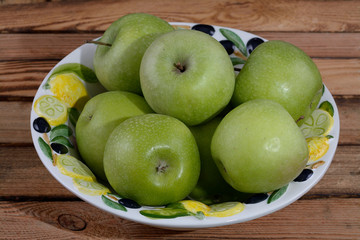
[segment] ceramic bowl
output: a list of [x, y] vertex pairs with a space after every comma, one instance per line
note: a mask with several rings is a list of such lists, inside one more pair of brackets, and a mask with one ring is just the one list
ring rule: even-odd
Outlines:
[[[125, 211], [118, 208], [117, 201], [120, 197], [114, 192], [111, 194], [103, 194], [92, 196], [81, 191], [74, 184], [73, 177], [63, 174], [60, 170], [58, 166], [53, 164], [53, 157], [59, 154], [52, 147], [52, 143], [50, 138], [51, 132], [58, 126], [51, 126], [51, 131], [46, 133], [36, 131], [34, 127], [34, 123], [39, 116], [34, 110], [34, 103], [41, 97], [45, 95], [54, 95], [47, 86], [47, 82], [50, 76], [57, 67], [66, 63], [79, 63], [93, 69], [93, 57], [96, 49], [96, 45], [87, 43], [79, 47], [65, 57], [46, 75], [35, 96], [32, 107], [30, 123], [33, 142], [38, 155], [43, 164], [53, 177], [67, 189], [84, 201], [104, 211], [125, 219], [144, 224], [162, 228], [173, 229], [192, 229], [214, 227], [244, 222], [252, 220], [277, 211], [287, 206], [297, 200], [312, 188], [323, 177], [330, 165], [337, 147], [339, 136], [339, 116], [336, 104], [329, 90], [324, 85], [324, 92], [320, 102], [329, 101], [334, 109], [334, 124], [332, 129], [329, 134], [334, 137], [329, 140], [329, 148], [325, 155], [314, 164], [306, 167], [312, 171], [312, 176], [303, 181], [297, 182], [290, 182], [286, 190], [276, 201], [269, 202], [268, 198], [262, 201], [255, 203], [244, 203], [245, 207], [243, 211], [232, 216], [226, 217], [205, 217], [201, 219], [191, 216], [186, 216], [169, 219], [155, 219], [144, 216], [140, 212], [146, 209], [153, 209], [152, 207], [142, 206], [138, 208], [125, 207]], [[237, 59], [240, 55], [240, 50], [228, 41], [226, 34], [223, 34], [225, 28], [230, 31], [242, 40], [245, 47], [252, 48], [266, 39], [244, 31], [224, 27], [205, 25], [193, 23], [183, 23], [175, 22], [171, 24], [177, 28], [196, 29], [207, 32], [219, 41], [225, 40], [226, 47], [229, 52], [230, 57]], [[61, 142], [67, 155], [73, 156], [79, 159], [79, 154], [76, 149], [76, 139], [74, 126], [70, 121], [72, 117], [70, 113], [68, 120], [63, 125], [67, 126], [71, 132], [70, 136], [64, 136], [70, 143], [72, 147], [66, 146], [66, 142]], [[98, 83], [91, 83], [86, 81], [82, 81], [91, 97], [106, 90]], [[242, 68], [242, 64], [239, 64], [234, 67]], [[49, 158], [49, 148], [51, 152], [51, 156]]]

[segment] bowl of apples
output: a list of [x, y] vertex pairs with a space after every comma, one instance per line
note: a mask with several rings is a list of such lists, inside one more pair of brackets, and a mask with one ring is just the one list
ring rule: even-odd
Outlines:
[[102, 37], [89, 41], [76, 49], [64, 58], [47, 74], [34, 97], [30, 121], [33, 143], [40, 159], [52, 176], [71, 192], [89, 204], [122, 218], [157, 227], [171, 229], [191, 229], [221, 226], [249, 221], [274, 212], [287, 206], [305, 194], [323, 177], [330, 165], [337, 147], [339, 136], [339, 114], [333, 97], [322, 81], [319, 70], [308, 55], [292, 44], [282, 41], [268, 40], [247, 32], [231, 28], [194, 23], [167, 22], [155, 16], [142, 13], [127, 14], [111, 24]]

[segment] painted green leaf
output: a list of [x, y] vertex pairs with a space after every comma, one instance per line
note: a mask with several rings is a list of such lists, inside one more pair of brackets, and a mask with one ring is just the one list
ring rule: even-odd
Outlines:
[[171, 203], [167, 205], [166, 204], [166, 208], [177, 209], [185, 209], [184, 205], [182, 203], [178, 202], [173, 202], [175, 203]]
[[288, 187], [288, 185], [286, 185], [281, 188], [272, 192], [268, 199], [267, 203], [269, 204], [269, 203], [273, 202], [281, 197], [286, 191]]
[[234, 66], [240, 64], [245, 64], [246, 61], [243, 59], [236, 57], [232, 57], [230, 58], [233, 65]]
[[66, 125], [64, 124], [62, 124], [57, 126], [52, 129], [51, 128], [50, 135], [50, 141], [52, 141], [55, 137], [59, 136], [68, 137], [72, 135], [73, 133], [72, 129]]
[[240, 37], [237, 34], [230, 30], [221, 28], [220, 31], [223, 36], [230, 41], [234, 43], [234, 44], [240, 51], [243, 55], [247, 57], [248, 55], [246, 47], [244, 43]]
[[59, 65], [59, 66], [55, 68], [49, 78], [50, 79], [54, 76], [59, 74], [72, 73], [76, 74], [78, 76], [83, 80], [86, 82], [90, 83], [94, 83], [98, 82], [98, 80], [93, 70], [88, 67], [83, 65], [79, 63], [67, 63], [65, 64]]
[[75, 108], [69, 108], [69, 119], [72, 125], [75, 127], [78, 119], [80, 115], [79, 111]]
[[331, 135], [326, 135], [326, 138], [331, 139], [335, 137]]
[[69, 141], [69, 139], [63, 136], [58, 136], [54, 137], [51, 141], [52, 142], [58, 143], [66, 146], [72, 148], [74, 148], [73, 144]]
[[126, 212], [127, 210], [123, 205], [117, 202], [111, 200], [104, 195], [102, 195], [101, 198], [104, 203], [108, 206], [114, 209], [121, 210]]
[[50, 89], [51, 88], [49, 82], [48, 81], [44, 84], [43, 88], [46, 89]]
[[334, 114], [334, 109], [332, 105], [329, 101], [325, 101], [321, 103], [319, 107], [321, 109], [327, 111], [333, 118]]
[[205, 216], [203, 212], [202, 211], [198, 211], [195, 215], [194, 213], [194, 217], [195, 217], [200, 220], [206, 219], [205, 218]]
[[141, 214], [147, 217], [154, 218], [174, 218], [184, 216], [188, 216], [192, 215], [192, 213], [184, 209], [179, 209], [165, 208], [161, 208], [163, 209], [145, 210], [141, 210], [140, 213]]
[[49, 145], [40, 137], [39, 136], [38, 141], [40, 148], [46, 157], [47, 156], [53, 163], [52, 152], [52, 151]]

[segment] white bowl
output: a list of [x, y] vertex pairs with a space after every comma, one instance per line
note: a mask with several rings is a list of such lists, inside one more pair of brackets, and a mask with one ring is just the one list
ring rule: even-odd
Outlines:
[[[112, 208], [105, 204], [100, 196], [89, 196], [78, 191], [73, 184], [72, 178], [61, 173], [57, 167], [55, 167], [39, 146], [38, 139], [44, 137], [44, 135], [34, 130], [33, 125], [33, 121], [38, 117], [33, 108], [36, 100], [43, 95], [48, 94], [53, 95], [50, 90], [44, 88], [45, 84], [53, 70], [46, 75], [35, 96], [31, 112], [31, 120], [30, 118], [31, 132], [34, 146], [40, 159], [46, 168], [53, 176], [58, 181], [67, 189], [80, 198], [96, 207], [125, 219], [140, 223], [162, 228], [175, 229], [192, 229], [213, 227], [239, 223], [255, 219], [274, 212], [287, 206], [297, 200], [312, 188], [323, 177], [330, 165], [336, 150], [338, 142], [340, 129], [339, 124], [339, 116], [336, 104], [329, 90], [325, 87], [324, 93], [320, 102], [329, 101], [334, 108], [334, 125], [330, 133], [334, 138], [329, 140], [330, 144], [329, 151], [320, 159], [325, 163], [312, 171], [313, 175], [307, 180], [303, 182], [291, 182], [286, 191], [280, 198], [273, 202], [269, 203], [264, 201], [254, 204], [245, 204], [245, 209], [241, 212], [235, 215], [228, 217], [206, 217], [201, 220], [191, 216], [180, 217], [171, 219], [154, 219], [146, 217], [140, 214], [139, 211], [145, 209], [149, 209], [149, 207], [144, 206], [138, 209], [127, 208], [126, 212]], [[62, 64], [67, 63], [80, 63], [90, 68], [93, 68], [93, 58], [96, 47], [94, 44], [84, 44], [76, 49], [59, 62], [53, 69]], [[255, 37], [262, 38], [250, 33], [234, 29], [216, 26], [212, 26], [215, 30], [213, 37], [218, 40], [226, 40], [220, 31], [221, 28], [231, 30], [240, 37], [245, 44], [251, 39]], [[84, 82], [90, 94], [94, 95], [100, 92], [104, 91], [100, 84], [91, 84]], [[176, 22], [171, 24], [175, 26], [180, 26], [186, 28], [192, 28], [196, 23], [182, 23]], [[76, 150], [68, 152], [69, 155], [78, 156]]]

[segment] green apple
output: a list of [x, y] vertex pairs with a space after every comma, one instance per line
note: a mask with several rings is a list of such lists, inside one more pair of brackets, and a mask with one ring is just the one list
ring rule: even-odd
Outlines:
[[269, 192], [281, 188], [294, 179], [299, 175], [306, 165], [309, 155], [308, 149], [306, 141], [299, 128], [289, 113], [278, 103], [274, 101], [266, 99], [256, 99], [244, 103], [234, 109], [225, 116], [217, 128], [212, 139], [211, 146], [211, 152], [214, 160], [219, 170], [224, 178], [232, 187], [241, 192], [256, 193], [260, 193]]
[[128, 118], [134, 116], [153, 112], [144, 99], [144, 98], [133, 93], [118, 91], [110, 91], [95, 96], [88, 101], [80, 115], [76, 125], [76, 140], [79, 152], [82, 158], [90, 169], [101, 179], [106, 180], [105, 174], [103, 168], [103, 155], [106, 142], [110, 134], [116, 126]]
[[316, 107], [320, 101], [323, 86], [321, 76], [317, 67], [308, 55], [297, 47], [287, 42], [274, 40], [263, 43], [255, 49], [247, 60], [243, 68], [236, 78], [236, 83], [232, 103], [236, 106], [244, 102], [254, 99], [264, 98], [273, 100], [281, 104], [290, 114], [297, 123], [300, 126]]
[[189, 197], [195, 200], [200, 201], [206, 204], [211, 204], [223, 202], [228, 201], [240, 201], [245, 199], [243, 198], [249, 195], [242, 193], [237, 191], [228, 184], [224, 179], [220, 173], [212, 157], [210, 148], [213, 135], [217, 127], [223, 118], [219, 117], [216, 117], [207, 123], [191, 127], [190, 129], [194, 136], [199, 150], [201, 162], [201, 170], [199, 179], [196, 186], [190, 194]]
[[110, 184], [117, 193], [123, 197], [132, 199], [142, 205], [163, 205], [184, 199], [192, 190], [196, 184], [200, 173], [200, 161], [198, 149], [194, 138], [187, 126], [177, 119], [170, 116], [158, 114], [147, 114], [140, 116], [132, 117], [120, 124], [111, 134], [106, 144], [104, 155], [104, 169], [108, 180]]
[[207, 34], [194, 30], [177, 30], [172, 32], [164, 34], [155, 40], [146, 51], [142, 60], [140, 70], [140, 81], [143, 94], [146, 100], [155, 112], [172, 116], [181, 120], [189, 126], [200, 124], [210, 119], [220, 112], [229, 102], [233, 93], [235, 82], [235, 75], [231, 61], [224, 47], [216, 40]]
[[93, 63], [96, 75], [103, 86], [108, 90], [119, 90], [133, 92], [141, 95], [139, 75], [139, 70], [142, 57], [145, 51], [152, 41], [162, 34], [174, 30], [170, 24], [163, 20], [155, 16], [143, 13], [127, 14], [111, 24], [99, 41], [108, 44], [112, 46], [98, 45], [94, 56]]

